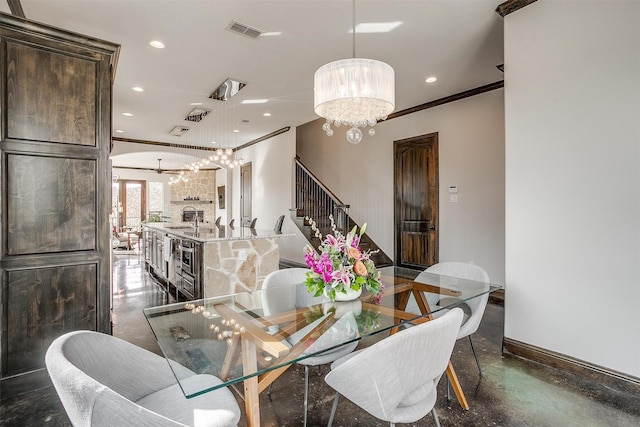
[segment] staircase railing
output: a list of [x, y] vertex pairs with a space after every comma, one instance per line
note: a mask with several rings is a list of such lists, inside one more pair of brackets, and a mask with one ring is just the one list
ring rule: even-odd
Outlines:
[[[302, 217], [308, 217], [314, 220], [323, 235], [331, 233], [329, 215], [333, 215], [336, 228], [345, 234], [357, 224], [349, 216], [349, 205], [344, 203], [334, 194], [311, 172], [295, 157], [295, 178], [296, 182], [295, 193], [295, 217], [294, 221], [313, 247], [317, 248], [321, 241], [314, 236], [307, 221], [302, 220]], [[379, 267], [393, 265], [393, 261], [382, 251], [366, 233], [361, 236], [360, 245], [363, 250], [370, 250], [375, 265]]]
[[295, 200], [298, 216], [303, 216], [312, 218], [322, 228], [330, 226], [329, 214], [333, 216], [337, 229], [342, 231], [346, 231], [349, 224], [349, 209], [350, 205], [342, 203], [339, 198], [323, 185], [321, 181], [296, 158], [295, 161], [295, 177], [296, 187]]

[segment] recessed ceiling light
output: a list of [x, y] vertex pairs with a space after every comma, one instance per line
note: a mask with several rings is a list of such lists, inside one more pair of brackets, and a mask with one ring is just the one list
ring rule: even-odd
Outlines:
[[425, 80], [428, 83], [432, 83], [438, 80], [437, 79], [437, 78], [433, 76], [429, 77]]
[[238, 129], [234, 129], [233, 131], [234, 133], [238, 133], [241, 131]]
[[266, 111], [263, 115], [263, 116], [268, 117], [272, 116], [271, 115], [271, 113], [267, 112]]
[[119, 133], [123, 133], [124, 131], [120, 129], [118, 129], [114, 132]]
[[160, 42], [162, 41], [154, 40], [152, 40], [149, 42], [150, 46], [151, 46], [158, 49], [161, 49], [165, 47], [164, 43]]
[[132, 86], [132, 90], [138, 92], [143, 92], [144, 90], [143, 88], [138, 86], [134, 86], [133, 88]]
[[[392, 22], [370, 23], [361, 23], [356, 26], [355, 30], [357, 34], [370, 33], [384, 33], [389, 32], [393, 30], [402, 24], [402, 21], [396, 21]], [[349, 30], [349, 33], [353, 33], [353, 30]]]
[[199, 106], [204, 104], [201, 102], [193, 102], [189, 104], [192, 106]]
[[216, 144], [218, 142], [214, 141], [209, 142], [212, 144]]
[[241, 102], [243, 104], [261, 104], [266, 103], [269, 101], [266, 99], [246, 99]]
[[129, 117], [133, 116], [133, 114], [128, 112], [123, 112], [122, 115], [125, 116]]

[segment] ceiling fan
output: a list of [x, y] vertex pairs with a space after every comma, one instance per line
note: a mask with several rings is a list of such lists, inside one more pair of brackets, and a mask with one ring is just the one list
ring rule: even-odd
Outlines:
[[113, 166], [114, 169], [125, 169], [132, 170], [147, 171], [151, 171], [155, 172], [159, 174], [176, 174], [181, 171], [177, 169], [162, 169], [161, 164], [162, 159], [160, 157], [158, 160], [158, 167], [156, 168], [141, 167], [119, 166]]
[[162, 159], [159, 158], [158, 161], [158, 168], [154, 170], [159, 174], [166, 173], [172, 173], [174, 174], [178, 172], [176, 171], [172, 171], [164, 169], [161, 168], [161, 163]]
[[[160, 158], [156, 160], [158, 160], [158, 168], [141, 167], [119, 166], [114, 165], [112, 168], [115, 169], [122, 169], [144, 171], [152, 171], [158, 174], [179, 174], [184, 169], [162, 169], [161, 164], [162, 159]], [[219, 168], [216, 167], [212, 168], [201, 168], [200, 171], [209, 171], [216, 170]]]

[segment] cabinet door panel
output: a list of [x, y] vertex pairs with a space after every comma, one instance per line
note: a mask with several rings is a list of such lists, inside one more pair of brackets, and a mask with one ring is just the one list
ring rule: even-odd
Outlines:
[[7, 46], [7, 134], [8, 138], [96, 146], [96, 85], [97, 65], [95, 61], [8, 41]]
[[46, 350], [53, 340], [64, 333], [80, 329], [96, 330], [97, 264], [78, 265], [7, 271], [8, 281], [3, 293], [6, 295], [7, 325], [5, 340], [2, 344], [2, 352], [7, 361], [3, 366], [3, 377], [41, 368]]
[[7, 158], [7, 183], [8, 187], [7, 210], [8, 229], [7, 234], [7, 255], [14, 255], [73, 251], [82, 250], [94, 250], [96, 246], [96, 168], [95, 161], [90, 159], [72, 159], [31, 155], [9, 154]]

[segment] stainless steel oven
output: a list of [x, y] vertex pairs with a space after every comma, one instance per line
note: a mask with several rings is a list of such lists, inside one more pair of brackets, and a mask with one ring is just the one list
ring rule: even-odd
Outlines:
[[183, 295], [189, 299], [196, 299], [201, 298], [201, 259], [201, 247], [200, 243], [186, 239], [181, 239], [178, 244], [178, 256], [176, 268], [177, 277], [178, 284], [177, 288]]
[[195, 299], [199, 297], [195, 296], [198, 294], [195, 277], [188, 274], [184, 274], [180, 276], [181, 284], [181, 291], [183, 295], [190, 299]]
[[196, 248], [196, 244], [194, 241], [186, 240], [182, 240], [179, 247], [180, 251], [180, 267], [183, 272], [194, 276], [196, 272], [196, 254], [195, 252]]

